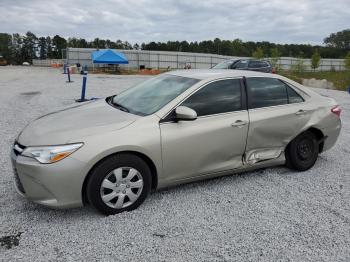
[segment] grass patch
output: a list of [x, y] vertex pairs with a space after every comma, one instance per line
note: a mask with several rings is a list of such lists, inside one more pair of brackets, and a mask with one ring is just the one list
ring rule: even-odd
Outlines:
[[350, 72], [348, 71], [335, 71], [313, 72], [296, 72], [287, 71], [283, 72], [278, 73], [293, 80], [299, 83], [301, 83], [303, 78], [309, 79], [314, 78], [320, 80], [325, 79], [328, 81], [333, 82], [334, 86], [339, 90], [347, 90], [350, 84]]

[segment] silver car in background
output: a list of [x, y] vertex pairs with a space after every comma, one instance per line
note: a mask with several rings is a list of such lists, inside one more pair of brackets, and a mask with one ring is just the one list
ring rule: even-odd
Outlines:
[[329, 149], [336, 143], [341, 127], [340, 114], [341, 110], [333, 99], [321, 96], [307, 88], [280, 75], [238, 70], [185, 70], [165, 73], [142, 83], [117, 95], [43, 116], [28, 125], [18, 136], [11, 151], [12, 162], [16, 180], [17, 191], [30, 200], [43, 205], [59, 208], [75, 207], [90, 204], [104, 214], [113, 214], [137, 208], [152, 190], [189, 182], [265, 167], [285, 164], [294, 170], [303, 171], [312, 167], [316, 161], [319, 153]]
[[266, 60], [256, 59], [230, 59], [217, 64], [211, 69], [228, 69], [243, 70], [247, 70], [260, 72], [271, 73], [276, 73], [276, 71], [273, 67], [270, 62]]

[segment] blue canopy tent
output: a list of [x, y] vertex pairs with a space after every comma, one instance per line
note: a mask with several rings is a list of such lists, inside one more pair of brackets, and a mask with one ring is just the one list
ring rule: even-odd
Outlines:
[[121, 64], [127, 64], [129, 63], [128, 60], [124, 54], [110, 49], [106, 49], [104, 50], [98, 50], [93, 52], [91, 56], [92, 58], [93, 65], [96, 64], [114, 64], [112, 65]]

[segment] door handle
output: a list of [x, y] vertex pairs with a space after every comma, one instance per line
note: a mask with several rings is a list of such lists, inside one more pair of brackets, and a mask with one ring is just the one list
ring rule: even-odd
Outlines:
[[296, 115], [304, 115], [308, 112], [306, 111], [301, 109], [294, 114]]
[[231, 124], [232, 127], [240, 127], [244, 126], [249, 122], [241, 120], [238, 120]]

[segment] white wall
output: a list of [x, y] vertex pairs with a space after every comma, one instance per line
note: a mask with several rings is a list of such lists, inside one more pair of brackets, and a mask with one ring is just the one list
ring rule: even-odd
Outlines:
[[[133, 50], [115, 50], [125, 54], [129, 61], [129, 65], [120, 65], [124, 68], [139, 68], [140, 65], [144, 65], [147, 68], [160, 69], [169, 67], [172, 69], [180, 69], [184, 68], [185, 64], [190, 64], [192, 69], [207, 69], [222, 61], [229, 59], [240, 58], [248, 58], [246, 57], [234, 57], [211, 54], [195, 53], [179, 52], [157, 51]], [[91, 57], [91, 53], [97, 49], [81, 48], [67, 48], [67, 62], [71, 64], [78, 63], [92, 67]], [[344, 70], [344, 59], [321, 59], [320, 67], [315, 71], [329, 71], [333, 69], [337, 71]], [[281, 57], [279, 63], [283, 69], [290, 69], [291, 65], [297, 61], [297, 58], [287, 57]], [[306, 70], [311, 70], [311, 59], [303, 59]]]

